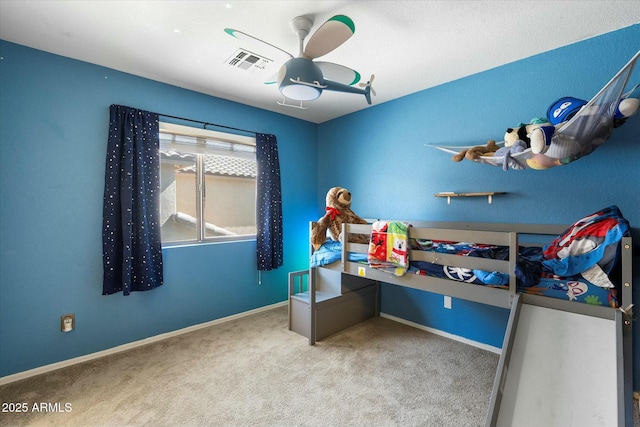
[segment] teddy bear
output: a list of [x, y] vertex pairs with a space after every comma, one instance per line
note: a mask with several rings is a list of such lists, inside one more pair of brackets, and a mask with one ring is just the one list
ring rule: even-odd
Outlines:
[[471, 148], [462, 150], [458, 153], [451, 157], [454, 162], [459, 162], [466, 158], [469, 160], [474, 160], [483, 155], [491, 155], [499, 149], [494, 140], [489, 140], [486, 145], [480, 146], [475, 146]]
[[[342, 223], [365, 224], [369, 223], [351, 210], [352, 195], [347, 189], [340, 187], [333, 187], [327, 192], [326, 199], [326, 214], [313, 225], [311, 236], [311, 243], [316, 251], [322, 244], [326, 242], [327, 235], [327, 231], [336, 242], [341, 240]], [[369, 236], [365, 235], [354, 234], [350, 236], [349, 242], [369, 244]]]

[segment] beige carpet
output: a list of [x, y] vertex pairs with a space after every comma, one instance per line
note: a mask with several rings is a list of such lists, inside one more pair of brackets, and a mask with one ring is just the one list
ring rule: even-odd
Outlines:
[[[30, 411], [22, 414], [0, 413], [0, 425], [75, 426], [472, 426], [483, 426], [498, 357], [498, 355], [381, 318], [369, 320], [310, 347], [306, 339], [287, 330], [287, 309], [283, 307], [210, 327], [135, 349], [0, 387], [1, 402], [27, 402]], [[42, 402], [62, 412], [33, 413], [33, 404]]]

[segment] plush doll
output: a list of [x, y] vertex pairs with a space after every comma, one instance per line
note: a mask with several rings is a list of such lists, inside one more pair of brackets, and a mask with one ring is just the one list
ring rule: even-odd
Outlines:
[[640, 99], [634, 98], [625, 98], [620, 101], [616, 113], [614, 117], [614, 127], [618, 127], [624, 124], [627, 118], [634, 115], [640, 108]]
[[511, 158], [511, 155], [519, 153], [524, 151], [528, 148], [526, 143], [521, 140], [517, 140], [508, 145], [500, 148], [495, 152], [494, 156], [498, 157], [500, 156], [504, 156], [503, 161], [503, 170], [507, 171], [510, 167], [515, 170], [524, 169], [524, 167], [520, 165]]
[[[333, 187], [328, 192], [326, 196], [326, 214], [316, 222], [312, 230], [311, 242], [316, 251], [326, 240], [328, 230], [333, 239], [337, 241], [341, 240], [342, 223], [366, 224], [368, 222], [360, 217], [351, 210], [352, 195], [347, 189], [339, 187]], [[353, 243], [369, 243], [369, 236], [365, 235], [359, 235], [353, 234], [349, 241]]]
[[507, 129], [504, 136], [504, 146], [495, 152], [494, 156], [504, 156], [503, 161], [503, 170], [508, 170], [510, 166], [513, 169], [523, 169], [523, 167], [513, 160], [510, 156], [524, 151], [531, 146], [531, 141], [530, 137], [533, 132], [543, 126], [550, 125], [544, 118], [534, 118], [527, 124], [520, 123], [517, 127]]
[[569, 163], [578, 157], [572, 157], [560, 159], [556, 159], [548, 157], [543, 154], [533, 154], [531, 157], [526, 159], [526, 163], [531, 169], [538, 170], [542, 170], [547, 169]]
[[546, 125], [538, 128], [533, 131], [530, 135], [530, 145], [532, 153], [537, 154], [542, 154], [547, 151], [547, 149], [551, 143], [552, 138], [555, 132], [555, 126], [551, 125]]
[[[550, 106], [548, 113], [550, 122], [534, 130], [530, 134], [530, 145], [532, 153], [537, 154], [541, 154], [546, 153], [550, 145], [556, 129], [561, 127], [581, 110], [585, 108], [588, 115], [590, 107], [586, 107], [587, 101], [566, 97], [568, 98], [562, 98]], [[634, 116], [640, 107], [640, 99], [634, 98], [624, 98], [619, 103], [614, 116], [614, 127], [618, 127], [625, 123], [628, 117]], [[592, 143], [595, 144], [597, 140], [605, 141], [608, 137], [608, 133], [603, 126], [603, 133], [591, 135]], [[586, 121], [591, 119], [585, 118]], [[597, 108], [595, 112], [597, 115]]]
[[542, 126], [552, 125], [546, 119], [542, 118], [534, 118], [527, 124], [520, 123], [517, 127], [513, 128], [508, 128], [505, 133], [504, 140], [505, 144], [503, 145], [506, 147], [512, 146], [515, 142], [519, 140], [525, 142], [526, 148], [530, 148], [530, 134], [536, 129]]
[[489, 140], [486, 145], [482, 146], [476, 146], [469, 149], [462, 150], [456, 155], [452, 156], [452, 160], [455, 162], [459, 162], [465, 158], [469, 160], [474, 160], [483, 155], [493, 155], [493, 153], [499, 149], [494, 140]]
[[[585, 107], [587, 108], [588, 101], [571, 97], [563, 97], [551, 104], [548, 109], [547, 114], [548, 119], [551, 124], [556, 126], [569, 120]], [[628, 97], [624, 97], [619, 102], [614, 117], [614, 127], [618, 127], [625, 123], [627, 118], [634, 115], [640, 108], [640, 99]]]

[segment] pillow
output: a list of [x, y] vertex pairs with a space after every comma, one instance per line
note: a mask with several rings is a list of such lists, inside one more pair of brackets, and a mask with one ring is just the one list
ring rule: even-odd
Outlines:
[[561, 235], [556, 238], [548, 245], [543, 248], [543, 265], [549, 270], [560, 276], [572, 276], [587, 270], [597, 264], [609, 275], [617, 258], [618, 243], [622, 237], [629, 234], [629, 223], [622, 215], [617, 206], [611, 206], [578, 220]]

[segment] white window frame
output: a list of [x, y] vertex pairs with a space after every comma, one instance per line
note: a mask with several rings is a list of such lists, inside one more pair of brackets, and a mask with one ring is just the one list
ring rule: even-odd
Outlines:
[[239, 152], [238, 157], [246, 157], [255, 159], [256, 138], [252, 137], [169, 123], [160, 121], [159, 125], [160, 133], [191, 137], [199, 139], [198, 144], [174, 142], [170, 143], [161, 140], [160, 149], [168, 149], [180, 152], [196, 154], [196, 238], [182, 241], [161, 242], [163, 247], [179, 246], [215, 242], [224, 242], [244, 240], [256, 240], [256, 234], [246, 234], [231, 236], [224, 236], [206, 237], [204, 214], [204, 202], [206, 198], [205, 175], [202, 154], [228, 154], [228, 150], [216, 149], [210, 144], [204, 144], [205, 140], [232, 144], [240, 146], [244, 145], [254, 147], [254, 151], [248, 151], [244, 154]]

